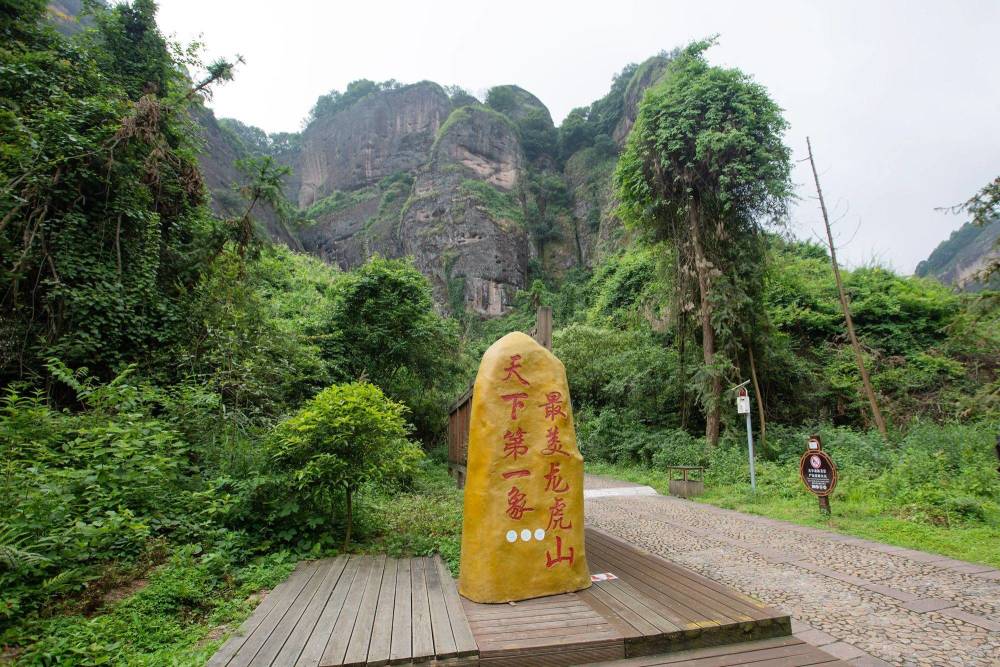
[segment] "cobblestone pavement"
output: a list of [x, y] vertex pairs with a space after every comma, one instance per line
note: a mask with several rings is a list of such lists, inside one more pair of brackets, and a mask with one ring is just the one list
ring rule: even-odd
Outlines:
[[[988, 567], [698, 503], [665, 496], [624, 496], [587, 499], [585, 512], [588, 525], [600, 528], [791, 614], [794, 632], [803, 639], [855, 665], [1000, 667], [1000, 571]], [[615, 488], [615, 481], [587, 475], [585, 488]]]

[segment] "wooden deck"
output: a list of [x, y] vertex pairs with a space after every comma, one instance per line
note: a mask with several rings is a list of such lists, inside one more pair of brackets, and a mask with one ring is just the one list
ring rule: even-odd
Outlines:
[[[512, 666], [541, 665], [554, 667], [612, 661], [624, 665], [679, 665], [701, 667], [743, 664], [753, 658], [755, 667], [774, 665], [837, 664], [832, 657], [790, 637], [789, 616], [600, 531], [587, 529], [586, 550], [592, 574], [611, 573], [615, 577], [597, 582], [588, 590], [508, 604], [479, 604], [460, 598], [453, 579], [440, 558], [389, 559], [382, 556], [349, 556], [303, 563], [266, 597], [248, 620], [208, 663], [213, 667], [273, 667], [407, 664]], [[827, 662], [800, 662], [815, 659]]]
[[462, 599], [480, 652], [480, 663], [496, 667], [526, 665], [569, 665], [670, 652], [693, 648], [737, 643], [791, 635], [789, 616], [601, 531], [588, 528], [586, 535], [586, 551], [591, 573], [611, 573], [618, 578], [596, 582], [587, 590], [508, 605], [479, 604]]
[[806, 667], [811, 666], [834, 667], [849, 667], [849, 663], [840, 660], [821, 650], [794, 637], [787, 637], [715, 647], [683, 651], [670, 654], [599, 663], [592, 663], [583, 667], [774, 667]]
[[273, 590], [234, 636], [209, 660], [208, 667], [321, 667], [425, 663], [476, 664], [478, 652], [452, 577], [440, 558], [389, 559], [384, 556], [343, 556], [331, 559], [301, 563], [288, 579]]

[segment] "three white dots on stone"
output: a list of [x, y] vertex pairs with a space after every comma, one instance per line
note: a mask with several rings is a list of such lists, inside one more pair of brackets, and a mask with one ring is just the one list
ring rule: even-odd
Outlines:
[[506, 536], [507, 543], [515, 543], [519, 536], [522, 542], [529, 542], [533, 536], [536, 541], [544, 540], [546, 530], [539, 528], [533, 532], [529, 529], [524, 529], [520, 531], [512, 530], [507, 531]]

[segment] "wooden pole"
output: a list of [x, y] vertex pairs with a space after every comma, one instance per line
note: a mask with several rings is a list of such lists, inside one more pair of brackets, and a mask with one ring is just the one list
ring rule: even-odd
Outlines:
[[551, 306], [541, 306], [537, 308], [535, 336], [537, 342], [544, 347], [551, 351], [552, 347], [552, 329], [553, 325], [552, 310]]
[[855, 353], [856, 361], [862, 380], [864, 391], [868, 399], [874, 420], [878, 429], [884, 440], [888, 441], [887, 427], [877, 402], [864, 361], [861, 347], [856, 335], [851, 314], [849, 301], [843, 286], [827, 211], [822, 193], [809, 138], [807, 138], [808, 155], [814, 178], [825, 226], [832, 265], [836, 283], [850, 341]]
[[755, 361], [750, 341], [748, 339], [747, 345], [752, 381], [754, 387], [755, 395], [760, 422], [760, 441], [762, 448], [766, 447], [766, 425], [763, 400], [757, 377]]

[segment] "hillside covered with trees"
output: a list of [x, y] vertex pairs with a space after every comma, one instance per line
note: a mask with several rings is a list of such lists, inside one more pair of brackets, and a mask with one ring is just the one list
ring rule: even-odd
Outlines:
[[[461, 88], [360, 80], [318, 99], [301, 133], [271, 135], [232, 119], [216, 120], [204, 102], [238, 72], [239, 61], [202, 62], [197, 50], [173, 48], [157, 28], [153, 0], [94, 7], [87, 30], [66, 30], [67, 3], [60, 3], [56, 31], [42, 0], [0, 1], [0, 314], [0, 664], [201, 664], [256, 603], [256, 593], [280, 581], [300, 558], [354, 551], [441, 555], [456, 564], [462, 503], [443, 466], [447, 406], [467, 387], [485, 347], [510, 330], [530, 331], [539, 304], [555, 311], [554, 352], [566, 363], [583, 454], [592, 468], [645, 479], [667, 464], [707, 464], [711, 501], [802, 521], [811, 508], [796, 480], [796, 462], [808, 434], [819, 433], [842, 469], [832, 527], [1000, 566], [1000, 508], [992, 449], [1000, 413], [1000, 306], [995, 292], [958, 293], [936, 281], [867, 266], [841, 272], [866, 367], [888, 429], [877, 431], [848, 336], [828, 248], [788, 236], [789, 158], [782, 112], [751, 75], [709, 64], [702, 41], [623, 68], [604, 97], [555, 124], [541, 100], [515, 85], [497, 86], [480, 101]], [[728, 388], [752, 377], [761, 489], [749, 495], [744, 434]]]

